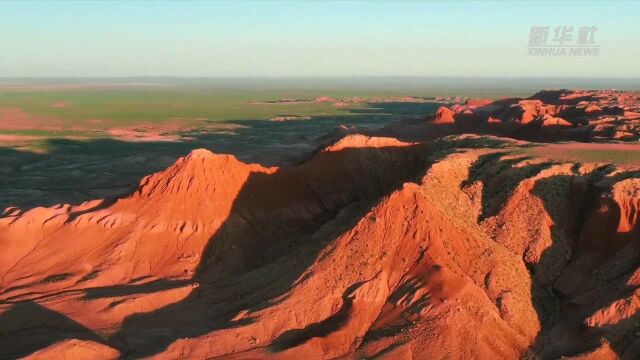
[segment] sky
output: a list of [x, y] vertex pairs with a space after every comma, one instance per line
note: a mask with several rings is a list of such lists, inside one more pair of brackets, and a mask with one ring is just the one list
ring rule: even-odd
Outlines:
[[[389, 1], [290, 1], [128, 2], [1, 1], [0, 8], [0, 77], [92, 77], [171, 76], [196, 77], [367, 76], [627, 77], [640, 77], [639, 2], [588, 1], [546, 2]], [[550, 26], [549, 41], [556, 26], [574, 26], [573, 41], [580, 26], [595, 26], [594, 41], [600, 46], [598, 56], [528, 56], [529, 35], [533, 26]]]

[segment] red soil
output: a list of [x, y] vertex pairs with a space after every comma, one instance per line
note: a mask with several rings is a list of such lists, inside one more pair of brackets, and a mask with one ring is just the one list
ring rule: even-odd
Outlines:
[[455, 113], [454, 111], [444, 106], [439, 108], [433, 120], [434, 125], [435, 124], [453, 124], [455, 121], [454, 117]]
[[[638, 328], [640, 301], [640, 167], [551, 160], [527, 155], [530, 143], [489, 136], [464, 135], [423, 142], [351, 134], [355, 129], [344, 127], [318, 141], [321, 148], [298, 166], [278, 168], [244, 163], [231, 156], [196, 150], [163, 171], [143, 178], [135, 191], [125, 197], [28, 210], [6, 209], [0, 221], [0, 358], [151, 358], [298, 359], [303, 358], [456, 359], [479, 358], [504, 359], [573, 357], [579, 359], [639, 358]], [[550, 129], [570, 127], [556, 118], [564, 111], [577, 111], [594, 99], [605, 113], [612, 105], [611, 93], [559, 92], [539, 93], [530, 99], [472, 103], [439, 112], [429, 125], [451, 132], [491, 123], [496, 132], [551, 120]], [[556, 144], [557, 148], [595, 147], [629, 149], [630, 144]], [[424, 129], [425, 121], [405, 122], [408, 130]], [[433, 134], [415, 133], [424, 140]]]
[[280, 169], [242, 163], [231, 156], [196, 150], [164, 171], [144, 178], [135, 192], [123, 198], [5, 213], [0, 220], [0, 242], [5, 250], [0, 257], [0, 357], [31, 356], [35, 358], [105, 358], [153, 356], [159, 358], [392, 358], [518, 358], [532, 354], [546, 358], [583, 353], [587, 356], [636, 356], [638, 347], [633, 337], [638, 306], [637, 295], [640, 224], [640, 183], [637, 169], [545, 162], [504, 152], [527, 144], [493, 138], [467, 137], [448, 138], [426, 145], [353, 135], [336, 142], [297, 167]]
[[0, 108], [0, 129], [9, 130], [22, 130], [29, 129], [52, 130], [58, 130], [62, 128], [62, 122], [58, 120], [31, 115], [19, 108]]
[[337, 101], [333, 98], [326, 96], [321, 96], [316, 98], [315, 97], [315, 102], [324, 103], [329, 102], [333, 102]]
[[63, 108], [67, 107], [68, 104], [64, 102], [56, 102], [51, 105], [52, 108]]
[[412, 139], [433, 139], [446, 135], [465, 133], [490, 134], [528, 140], [549, 142], [561, 140], [588, 141], [602, 141], [609, 140], [636, 141], [640, 139], [640, 116], [636, 116], [640, 109], [640, 92], [622, 92], [614, 90], [582, 91], [572, 90], [554, 90], [542, 91], [527, 99], [504, 99], [493, 101], [470, 101], [462, 105], [455, 105], [450, 108], [441, 107], [435, 115], [427, 117], [426, 122], [418, 123], [412, 120], [400, 122], [388, 127], [387, 131], [396, 136]]
[[[0, 130], [43, 130], [58, 131], [63, 130], [78, 131], [103, 132], [111, 137], [126, 141], [176, 141], [189, 139], [180, 135], [181, 131], [188, 130], [192, 125], [180, 119], [173, 119], [160, 123], [142, 123], [129, 126], [105, 128], [109, 125], [104, 120], [98, 119], [93, 119], [74, 124], [73, 126], [66, 125], [60, 118], [39, 116], [28, 113], [19, 108], [0, 108]], [[40, 138], [21, 135], [1, 135], [0, 142], [28, 141]], [[241, 127], [241, 125], [229, 124], [212, 124], [205, 127], [212, 129]], [[52, 104], [53, 108], [65, 108], [68, 104], [61, 102]]]

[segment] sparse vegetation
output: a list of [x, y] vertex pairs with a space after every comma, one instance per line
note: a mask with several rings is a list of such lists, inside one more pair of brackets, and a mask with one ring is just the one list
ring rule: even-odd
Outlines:
[[41, 283], [47, 284], [60, 282], [65, 280], [71, 277], [74, 274], [68, 273], [62, 273], [60, 274], [55, 274], [48, 276], [41, 281]]

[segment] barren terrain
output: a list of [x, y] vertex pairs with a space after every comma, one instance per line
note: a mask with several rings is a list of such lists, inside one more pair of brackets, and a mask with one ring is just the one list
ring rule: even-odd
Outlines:
[[[285, 148], [292, 161], [276, 163], [244, 161], [233, 155], [185, 147], [182, 142], [153, 142], [154, 146], [178, 146], [187, 154], [174, 161], [175, 152], [138, 159], [141, 165], [154, 160], [158, 171], [143, 177], [133, 186], [121, 183], [120, 194], [34, 206], [33, 196], [26, 206], [8, 201], [0, 222], [0, 358], [26, 358], [293, 359], [469, 359], [556, 359], [564, 356], [579, 359], [635, 359], [640, 357], [640, 242], [640, 107], [637, 92], [560, 90], [539, 92], [531, 97], [490, 100], [471, 99], [441, 107], [434, 115], [404, 116], [378, 127], [339, 126], [324, 136], [305, 138], [299, 148]], [[83, 179], [100, 160], [82, 153], [75, 169]], [[25, 156], [36, 167], [48, 155], [17, 152], [15, 156]], [[55, 169], [41, 167], [40, 182], [55, 180]], [[316, 119], [264, 123], [303, 127]], [[71, 192], [79, 186], [64, 175], [59, 180]], [[124, 153], [151, 145], [128, 141]], [[66, 200], [64, 192], [50, 192]]]

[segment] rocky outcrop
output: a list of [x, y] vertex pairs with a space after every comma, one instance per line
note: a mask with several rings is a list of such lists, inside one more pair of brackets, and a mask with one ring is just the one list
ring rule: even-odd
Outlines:
[[569, 140], [586, 142], [614, 140], [623, 141], [634, 141], [640, 138], [640, 94], [636, 92], [625, 92], [613, 90], [582, 91], [577, 90], [546, 90], [525, 99], [469, 100], [464, 104], [457, 104], [450, 107], [442, 107], [434, 114], [421, 123], [412, 120], [403, 120], [387, 127], [387, 133], [408, 140], [430, 140], [447, 135], [467, 133], [500, 135], [520, 139], [547, 142]]
[[432, 122], [435, 124], [454, 124], [455, 122], [454, 116], [456, 113], [452, 110], [447, 107], [441, 106], [437, 111], [435, 115], [434, 117], [433, 115]]
[[470, 136], [447, 137], [430, 143], [412, 143], [389, 138], [349, 135], [321, 149], [297, 167], [267, 168], [203, 150], [194, 151], [164, 171], [145, 177], [136, 191], [119, 199], [33, 209], [24, 213], [13, 209], [0, 218], [0, 357], [183, 358], [473, 358], [557, 358], [564, 355], [637, 357], [637, 292], [640, 285], [639, 246], [640, 168], [556, 161], [524, 155], [530, 144], [501, 138]]

